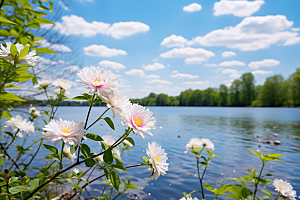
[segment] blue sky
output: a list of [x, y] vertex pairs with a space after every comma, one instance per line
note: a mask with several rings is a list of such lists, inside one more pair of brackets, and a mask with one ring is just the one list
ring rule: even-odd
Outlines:
[[[114, 0], [110, 1], [86, 0], [74, 1], [69, 5], [61, 5], [66, 9], [63, 17], [57, 21], [54, 30], [69, 37], [75, 38], [78, 43], [73, 47], [69, 45], [67, 51], [74, 51], [74, 47], [82, 56], [82, 65], [74, 70], [90, 65], [104, 67], [119, 75], [119, 89], [123, 94], [132, 98], [140, 98], [146, 96], [151, 92], [178, 95], [186, 89], [204, 89], [208, 87], [219, 87], [220, 83], [229, 86], [231, 82], [245, 72], [252, 72], [255, 76], [257, 84], [263, 84], [267, 76], [281, 74], [286, 78], [300, 67], [300, 35], [300, 15], [298, 11], [300, 5], [300, 1], [295, 0], [285, 1], [280, 0], [252, 1], [206, 1], [182, 1], [166, 0], [162, 1]], [[74, 96], [81, 92], [88, 92], [82, 85], [74, 83], [70, 96]], [[79, 79], [74, 76], [73, 81]]]

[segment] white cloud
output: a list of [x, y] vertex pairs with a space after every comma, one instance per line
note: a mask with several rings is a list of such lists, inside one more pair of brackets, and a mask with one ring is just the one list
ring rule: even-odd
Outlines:
[[172, 84], [172, 82], [164, 80], [157, 79], [154, 79], [150, 80], [146, 80], [145, 82], [150, 84], [154, 83], [163, 84]]
[[65, 67], [64, 66], [63, 71], [67, 71], [72, 72], [80, 71], [80, 68], [77, 66], [67, 66], [69, 67]]
[[149, 79], [159, 79], [160, 77], [160, 76], [153, 74], [149, 74], [151, 75], [148, 75], [144, 78]]
[[61, 1], [59, 1], [59, 5], [65, 10], [69, 10], [69, 8]]
[[94, 44], [87, 47], [84, 47], [83, 49], [86, 55], [90, 56], [101, 57], [111, 57], [121, 55], [127, 55], [127, 53], [126, 51], [112, 48], [109, 48], [103, 45], [98, 45]]
[[205, 58], [197, 57], [193, 57], [191, 58], [187, 58], [185, 59], [185, 63], [189, 65], [196, 64], [200, 64], [205, 61], [207, 60]]
[[99, 66], [107, 68], [111, 68], [117, 71], [118, 72], [120, 71], [118, 70], [125, 69], [125, 66], [123, 64], [107, 60], [103, 60], [97, 64], [99, 65]]
[[263, 0], [249, 1], [237, 1], [223, 0], [219, 1], [221, 2], [216, 2], [215, 1], [213, 11], [214, 9], [214, 15], [217, 16], [224, 15], [228, 15], [233, 14], [234, 16], [241, 17], [245, 17], [250, 16], [254, 13], [257, 12], [264, 3], [264, 1]]
[[196, 57], [207, 58], [211, 57], [215, 55], [213, 52], [200, 48], [196, 48], [187, 47], [183, 48], [175, 48], [169, 51], [165, 52], [161, 54], [160, 53], [160, 57], [167, 58], [189, 58]]
[[295, 28], [291, 28], [291, 31], [300, 31], [300, 27], [297, 28], [293, 27]]
[[171, 36], [164, 38], [160, 45], [161, 45], [165, 46], [169, 48], [174, 47], [184, 47], [186, 43], [188, 40], [181, 36], [177, 36], [173, 34]]
[[231, 57], [236, 55], [236, 53], [232, 51], [225, 51], [222, 53], [222, 57]]
[[248, 64], [248, 67], [252, 69], [257, 69], [261, 67], [272, 67], [280, 64], [280, 61], [272, 59], [265, 59], [261, 61], [253, 61]]
[[176, 70], [174, 70], [170, 73], [177, 73], [179, 71]]
[[220, 63], [219, 62], [219, 66], [225, 67], [240, 66], [245, 66], [245, 63], [240, 61], [234, 60], [230, 61], [224, 61]]
[[42, 40], [37, 41], [42, 44], [39, 46], [42, 47], [51, 49], [55, 51], [62, 52], [71, 52], [72, 50], [68, 47], [64, 45], [60, 44], [50, 44], [46, 39], [42, 39]]
[[144, 77], [145, 75], [144, 71], [140, 69], [132, 69], [126, 72], [125, 73], [125, 74], [130, 75]]
[[254, 75], [264, 75], [273, 73], [273, 71], [260, 70], [256, 70], [252, 72], [250, 72]]
[[285, 45], [289, 45], [294, 44], [300, 42], [298, 32], [294, 32], [286, 31], [293, 25], [293, 21], [288, 21], [286, 16], [281, 15], [269, 16], [261, 16], [249, 17], [245, 18], [238, 24], [234, 27], [226, 27], [222, 29], [213, 30], [204, 36], [199, 36], [195, 38], [187, 43], [188, 45], [197, 44], [208, 46], [224, 46], [230, 48], [234, 48], [239, 49], [243, 51], [251, 51], [268, 48], [274, 44], [280, 44], [286, 41]]
[[38, 65], [55, 65], [59, 63], [57, 62], [52, 60], [42, 57], [39, 56], [38, 59]]
[[153, 70], [151, 71], [162, 69], [166, 67], [162, 64], [160, 63], [155, 63], [152, 65], [145, 65], [147, 66], [143, 65], [143, 68], [146, 70]]
[[205, 65], [205, 66], [212, 67], [218, 66], [216, 65], [218, 64], [208, 63], [206, 64]]
[[183, 11], [188, 12], [193, 12], [200, 11], [202, 7], [200, 4], [196, 3], [192, 3], [192, 4], [187, 5], [189, 6], [184, 6], [183, 9]]
[[190, 88], [195, 89], [206, 89], [204, 88], [208, 87], [209, 81], [190, 81], [188, 82], [184, 82], [183, 84]]
[[239, 78], [241, 76], [241, 72], [237, 71], [239, 70], [233, 69], [224, 69], [222, 72], [222, 74], [230, 74], [230, 76], [228, 77], [233, 78]]
[[229, 79], [231, 80], [225, 80], [222, 82], [227, 83], [231, 83], [235, 80], [233, 79]]
[[171, 77], [176, 78], [189, 78], [187, 79], [199, 78], [199, 76], [197, 75], [186, 74], [180, 73], [176, 73], [178, 74], [174, 74], [170, 75]]
[[[127, 22], [118, 22], [111, 25], [109, 23], [99, 22], [98, 21], [88, 22], [83, 18], [75, 15], [68, 16], [62, 16], [62, 22], [56, 22], [53, 29], [63, 34], [68, 35], [82, 35], [85, 37], [89, 37], [94, 36], [97, 34], [102, 34], [111, 36], [116, 39], [121, 39], [128, 36], [134, 35], [138, 33], [146, 32], [150, 30], [150, 27], [146, 24], [139, 22], [133, 22], [135, 21]], [[52, 24], [45, 24], [40, 27], [48, 29], [52, 28]]]

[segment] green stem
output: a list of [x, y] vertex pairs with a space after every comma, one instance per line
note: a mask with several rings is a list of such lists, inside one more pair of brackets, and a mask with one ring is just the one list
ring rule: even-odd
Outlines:
[[42, 171], [42, 173], [46, 172], [56, 161], [55, 159], [53, 162], [49, 164], [49, 165], [46, 169]]
[[39, 139], [41, 140], [38, 148], [36, 152], [32, 157], [28, 164], [24, 166], [24, 169], [22, 170], [26, 170], [27, 168], [31, 163], [36, 156], [40, 149], [43, 141], [43, 138]]
[[262, 168], [261, 168], [257, 183], [255, 184], [255, 188], [253, 200], [255, 200], [256, 195], [258, 186], [260, 182], [260, 178], [265, 164], [263, 160], [262, 162]]
[[100, 200], [101, 200], [102, 197], [107, 186], [106, 184], [105, 187], [104, 187], [101, 195], [99, 199]]
[[14, 164], [17, 168], [18, 169], [20, 169], [16, 162], [13, 160], [4, 148], [0, 142], [0, 146], [3, 153], [4, 151], [4, 154], [8, 156], [9, 158]]
[[61, 159], [60, 160], [62, 166], [63, 153], [64, 145], [64, 141], [62, 139], [62, 144], [61, 155]]
[[102, 115], [89, 126], [86, 130], [87, 130], [91, 127], [97, 122], [100, 120], [101, 120], [101, 119], [103, 116], [110, 108], [107, 108], [104, 112], [103, 114], [102, 112]]
[[12, 143], [13, 143], [16, 138], [17, 134], [18, 133], [20, 129], [18, 129], [15, 134], [13, 138], [9, 144], [8, 144], [4, 150], [2, 150], [2, 152], [7, 150]]

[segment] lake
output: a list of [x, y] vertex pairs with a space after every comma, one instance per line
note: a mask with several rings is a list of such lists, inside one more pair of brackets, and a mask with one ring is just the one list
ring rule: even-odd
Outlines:
[[[157, 129], [152, 131], [153, 136], [146, 135], [145, 141], [136, 135], [130, 134], [136, 144], [133, 151], [126, 151], [123, 157], [124, 166], [142, 163], [142, 156], [147, 156], [145, 151], [148, 142], [156, 141], [168, 154], [169, 170], [165, 176], [161, 176], [158, 180], [152, 180], [148, 178], [150, 174], [146, 167], [141, 167], [129, 169], [129, 174], [124, 173], [120, 174], [121, 178], [127, 177], [132, 179], [133, 184], [141, 185], [144, 189], [134, 190], [129, 190], [128, 194], [117, 199], [139, 199], [176, 200], [183, 196], [182, 192], [189, 192], [201, 189], [196, 175], [197, 171], [194, 153], [184, 153], [186, 143], [193, 138], [207, 138], [214, 142], [215, 148], [214, 154], [221, 156], [221, 158], [215, 158], [207, 170], [203, 182], [216, 187], [229, 183], [238, 183], [225, 178], [229, 177], [245, 177], [247, 168], [254, 168], [258, 171], [262, 167], [259, 159], [247, 149], [260, 150], [269, 153], [279, 153], [284, 155], [283, 162], [268, 162], [262, 174], [270, 173], [275, 175], [269, 179], [274, 180], [275, 178], [288, 180], [297, 192], [297, 196], [300, 196], [300, 109], [294, 108], [243, 108], [221, 107], [149, 107], [157, 121], [156, 125]], [[121, 120], [117, 116], [113, 121], [117, 129], [113, 132], [105, 122], [101, 120], [88, 131], [101, 135], [112, 135], [115, 139], [124, 133], [125, 127], [120, 124]], [[89, 107], [60, 107], [56, 116], [66, 120], [84, 121]], [[99, 197], [104, 185], [101, 179], [87, 187], [90, 195]], [[102, 107], [93, 107], [90, 117], [89, 124], [99, 117], [106, 108]], [[279, 135], [271, 140], [281, 140], [281, 146], [255, 142], [274, 135]], [[44, 155], [49, 152], [44, 149], [38, 154], [38, 158], [33, 162], [34, 166], [44, 166]], [[98, 142], [87, 141], [93, 152], [99, 152], [101, 148]], [[277, 196], [272, 183], [265, 186], [260, 185], [259, 189], [267, 189]], [[205, 195], [206, 199], [214, 199], [213, 194], [206, 190]], [[96, 169], [91, 178], [101, 175], [102, 171]], [[42, 133], [38, 133], [29, 139], [33, 141], [40, 137]], [[85, 171], [87, 167], [83, 166], [78, 167], [81, 171]], [[193, 197], [201, 198], [200, 193], [195, 193]], [[71, 164], [65, 159], [65, 167]], [[105, 115], [112, 117], [111, 111]], [[89, 197], [85, 191], [82, 196]], [[259, 190], [258, 196], [264, 194]], [[219, 199], [227, 199], [224, 195]], [[43, 122], [37, 123], [42, 126]]]

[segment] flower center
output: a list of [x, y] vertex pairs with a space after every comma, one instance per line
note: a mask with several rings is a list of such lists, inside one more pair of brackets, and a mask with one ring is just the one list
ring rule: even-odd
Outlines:
[[94, 82], [101, 82], [103, 80], [101, 79], [96, 78], [95, 80], [94, 78]]
[[198, 145], [200, 143], [196, 142], [195, 141], [195, 145]]
[[282, 190], [284, 189], [284, 186], [282, 186], [278, 187]]
[[141, 126], [143, 121], [139, 118], [134, 118], [134, 121], [137, 126]]
[[62, 132], [65, 133], [70, 134], [70, 130], [68, 129], [62, 129]]
[[160, 162], [160, 161], [159, 157], [157, 157], [154, 159], [158, 162]]

